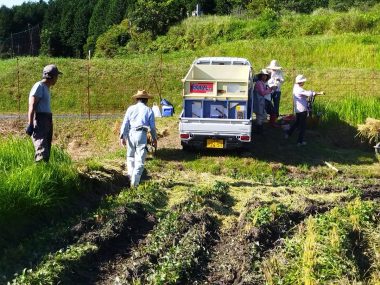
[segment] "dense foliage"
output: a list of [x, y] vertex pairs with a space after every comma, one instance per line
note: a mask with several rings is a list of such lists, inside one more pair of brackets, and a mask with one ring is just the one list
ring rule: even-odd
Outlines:
[[[41, 46], [40, 53], [53, 56], [84, 57], [88, 50], [94, 50], [97, 44], [97, 39], [104, 33], [108, 33], [109, 29], [127, 19], [134, 32], [142, 33], [142, 38], [146, 39], [150, 37], [155, 38], [166, 33], [172, 25], [176, 24], [192, 14], [198, 3], [203, 14], [222, 15], [232, 14], [237, 15], [245, 15], [260, 22], [262, 15], [267, 15], [263, 24], [259, 24], [259, 36], [268, 36], [275, 27], [266, 24], [272, 22], [286, 11], [292, 11], [300, 13], [310, 13], [319, 8], [326, 8], [338, 11], [346, 11], [353, 8], [367, 9], [380, 1], [376, 0], [322, 0], [318, 1], [292, 0], [281, 1], [277, 0], [207, 0], [119, 0], [52, 0], [47, 3], [41, 0], [37, 3], [29, 2], [12, 8], [0, 7], [0, 54], [20, 54], [30, 52], [32, 44], [30, 27], [37, 27], [40, 32]], [[15, 43], [13, 34], [21, 32], [20, 39]], [[136, 45], [140, 48], [139, 40], [133, 42], [131, 46]], [[126, 39], [119, 39], [122, 44], [126, 44]], [[39, 48], [39, 40], [38, 46], [33, 48]]]

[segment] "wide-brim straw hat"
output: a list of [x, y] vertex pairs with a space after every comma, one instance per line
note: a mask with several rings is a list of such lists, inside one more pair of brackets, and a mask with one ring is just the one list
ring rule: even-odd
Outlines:
[[266, 69], [261, 69], [259, 73], [255, 75], [258, 77], [261, 75], [266, 75], [270, 78], [271, 75], [270, 74], [268, 70]]
[[138, 90], [136, 94], [132, 96], [132, 98], [137, 99], [151, 99], [154, 97], [150, 95], [144, 90]]
[[273, 60], [269, 63], [271, 64], [266, 68], [273, 70], [279, 70], [283, 68], [279, 65], [279, 64], [277, 60]]
[[295, 83], [302, 83], [307, 81], [307, 78], [303, 75], [297, 75], [295, 81]]

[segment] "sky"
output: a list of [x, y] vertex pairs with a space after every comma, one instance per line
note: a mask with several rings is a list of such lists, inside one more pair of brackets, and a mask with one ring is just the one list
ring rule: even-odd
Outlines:
[[0, 0], [0, 7], [4, 5], [10, 8], [13, 6], [17, 5], [21, 5], [24, 2], [38, 2], [38, 0]]

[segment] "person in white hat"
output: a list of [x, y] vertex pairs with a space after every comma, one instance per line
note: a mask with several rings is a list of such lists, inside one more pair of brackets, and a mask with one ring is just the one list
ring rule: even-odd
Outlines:
[[50, 87], [56, 84], [59, 75], [62, 74], [54, 64], [49, 64], [43, 68], [42, 80], [34, 84], [30, 92], [29, 97], [28, 120], [28, 125], [25, 131], [32, 139], [35, 150], [35, 154], [34, 158], [36, 162], [43, 161], [48, 162], [50, 158], [53, 130], [53, 126], [51, 106], [50, 102], [51, 100]]
[[281, 95], [281, 87], [284, 82], [284, 76], [282, 71], [282, 67], [279, 65], [278, 61], [274, 59], [275, 60], [272, 60], [267, 68], [270, 72], [271, 73], [271, 77], [268, 82], [268, 86], [272, 88], [272, 87], [276, 87], [272, 93], [272, 99], [274, 107], [275, 113], [275, 120], [277, 119], [279, 115], [279, 111]]
[[120, 142], [123, 146], [127, 145], [127, 159], [126, 159], [128, 175], [131, 183], [131, 187], [136, 187], [139, 185], [142, 173], [143, 173], [145, 160], [147, 152], [147, 133], [149, 129], [152, 137], [152, 143], [153, 147], [157, 147], [157, 137], [155, 123], [155, 118], [152, 109], [147, 106], [148, 99], [154, 98], [144, 90], [139, 90], [136, 94], [132, 96], [137, 102], [137, 103], [129, 107], [126, 112], [120, 130]]
[[307, 98], [312, 96], [319, 95], [323, 95], [325, 92], [316, 92], [303, 89], [304, 84], [307, 80], [304, 75], [297, 75], [295, 81], [294, 87], [293, 88], [294, 110], [296, 114], [296, 120], [289, 130], [285, 132], [285, 138], [291, 136], [295, 129], [299, 128], [299, 134], [297, 142], [298, 146], [306, 145], [306, 142], [304, 140], [304, 135], [306, 128], [306, 121], [308, 114], [308, 103]]
[[272, 117], [274, 112], [273, 106], [271, 102], [271, 94], [274, 88], [270, 88], [267, 84], [270, 77], [269, 73], [266, 69], [262, 69], [256, 76], [258, 80], [256, 82], [254, 88], [254, 111], [256, 115], [256, 129], [259, 134], [263, 132], [263, 122], [267, 113], [269, 113], [271, 117], [272, 121], [273, 121]]

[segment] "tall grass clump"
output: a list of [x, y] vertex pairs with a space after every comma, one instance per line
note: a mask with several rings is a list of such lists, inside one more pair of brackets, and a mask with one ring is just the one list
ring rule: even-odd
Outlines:
[[[376, 226], [378, 222], [376, 205], [371, 202], [365, 202], [357, 199], [343, 206], [339, 206], [324, 214], [308, 218], [305, 224], [300, 227], [298, 234], [285, 240], [284, 246], [274, 251], [268, 260], [264, 262], [264, 274], [269, 284], [360, 284], [368, 279], [372, 273], [367, 261], [376, 257], [377, 252], [370, 248], [370, 238], [366, 236], [366, 229], [376, 230]], [[358, 253], [357, 248], [363, 249], [364, 255]]]
[[355, 127], [359, 124], [363, 124], [368, 117], [375, 118], [380, 118], [380, 97], [367, 97], [349, 96], [344, 98], [339, 102], [327, 102], [322, 105], [316, 105], [317, 112], [323, 113], [322, 120], [327, 125], [336, 125], [341, 124], [342, 121], [346, 122]]
[[0, 145], [0, 245], [5, 241], [19, 237], [26, 233], [33, 227], [38, 227], [35, 223], [39, 221], [50, 221], [60, 213], [65, 207], [70, 197], [78, 190], [79, 182], [77, 173], [68, 155], [61, 150], [53, 147], [50, 162], [48, 163], [36, 163], [33, 161], [34, 151], [32, 144], [29, 140], [10, 138], [0, 138]]

